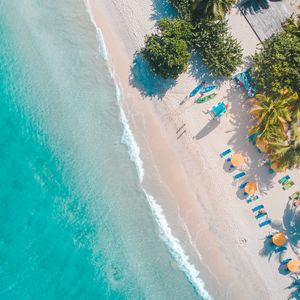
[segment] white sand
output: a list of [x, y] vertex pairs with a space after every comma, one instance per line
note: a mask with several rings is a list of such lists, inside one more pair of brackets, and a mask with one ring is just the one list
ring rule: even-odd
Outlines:
[[[250, 122], [246, 98], [242, 90], [235, 88], [232, 80], [219, 84], [217, 98], [209, 103], [195, 105], [192, 98], [182, 105], [179, 104], [184, 98], [197, 84], [205, 74], [197, 69], [200, 64], [195, 61], [187, 74], [183, 74], [175, 85], [166, 89], [166, 93], [161, 99], [143, 95], [136, 86], [138, 82], [147, 87], [147, 91], [156, 92], [163, 89], [166, 84], [156, 80], [151, 80], [144, 65], [138, 62], [134, 67], [135, 77], [131, 71], [134, 53], [142, 47], [144, 36], [154, 30], [156, 20], [169, 14], [170, 10], [164, 0], [90, 0], [91, 8], [98, 27], [102, 30], [116, 76], [121, 85], [124, 98], [123, 104], [136, 138], [142, 150], [142, 158], [145, 163], [145, 186], [156, 191], [155, 195], [164, 209], [172, 229], [183, 242], [187, 253], [200, 272], [208, 292], [218, 299], [286, 299], [293, 289], [287, 289], [293, 280], [289, 276], [279, 274], [279, 255], [272, 253], [268, 256], [263, 249], [266, 234], [276, 231], [269, 226], [260, 229], [251, 208], [258, 204], [264, 204], [269, 216], [276, 224], [291, 218], [287, 209], [288, 195], [300, 188], [300, 171], [288, 172], [297, 184], [288, 191], [283, 191], [277, 182], [282, 175], [270, 176], [266, 167], [260, 166], [264, 156], [251, 144], [247, 140], [247, 127]], [[229, 23], [233, 34], [241, 42], [246, 62], [248, 56], [254, 53], [258, 40], [244, 18], [234, 9], [229, 17]], [[230, 173], [224, 169], [224, 159], [220, 158], [219, 153], [230, 147], [248, 157], [244, 168], [248, 175], [235, 183], [232, 176], [238, 172]], [[259, 183], [260, 199], [253, 204], [248, 204], [239, 197], [238, 186], [246, 180], [253, 179]], [[211, 119], [206, 110], [222, 99], [228, 101], [232, 104], [228, 114], [222, 118], [220, 123]], [[184, 122], [186, 131], [179, 140], [176, 131]], [[282, 256], [297, 258], [288, 243], [288, 250]]]

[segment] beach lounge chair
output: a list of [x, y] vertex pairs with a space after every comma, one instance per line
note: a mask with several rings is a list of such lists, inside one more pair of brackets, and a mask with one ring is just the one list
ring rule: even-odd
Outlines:
[[220, 118], [225, 112], [226, 114], [227, 108], [227, 107], [223, 101], [219, 102], [216, 106], [215, 104], [209, 111], [213, 116], [215, 118]]
[[221, 159], [222, 158], [226, 156], [233, 151], [229, 148], [227, 150], [223, 151], [220, 155]]
[[289, 258], [287, 259], [286, 259], [280, 262], [281, 265], [285, 265], [290, 261], [293, 259]]
[[251, 195], [249, 199], [247, 199], [247, 203], [250, 203], [259, 199], [259, 196], [257, 195], [252, 195], [252, 197]]
[[241, 172], [233, 176], [234, 179], [238, 179], [246, 175], [246, 173], [245, 172]]
[[261, 218], [267, 215], [267, 213], [261, 213], [256, 216], [254, 217], [257, 219]]
[[190, 92], [189, 97], [193, 97], [194, 96], [198, 93], [205, 83], [205, 81], [202, 81], [201, 83]]
[[255, 212], [265, 207], [263, 206], [265, 205], [259, 205], [253, 208], [252, 209], [253, 212]]
[[244, 189], [245, 187], [248, 183], [249, 182], [245, 182], [239, 186], [240, 189]]
[[294, 182], [290, 180], [291, 181], [286, 182], [283, 186], [283, 190], [287, 190], [293, 186], [294, 186], [295, 183]]
[[289, 196], [289, 199], [292, 200], [297, 200], [300, 196], [300, 192], [298, 191]]
[[284, 246], [280, 246], [282, 247], [278, 247], [275, 249], [275, 253], [279, 253], [288, 249]]
[[263, 227], [267, 225], [271, 224], [271, 220], [267, 220], [259, 224], [260, 227]]
[[291, 176], [287, 175], [283, 177], [278, 181], [280, 184], [283, 184], [291, 178], [289, 177]]

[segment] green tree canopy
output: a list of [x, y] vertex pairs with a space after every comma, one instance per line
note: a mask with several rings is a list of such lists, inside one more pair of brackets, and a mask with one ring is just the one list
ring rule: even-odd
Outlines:
[[[297, 14], [295, 18], [293, 14], [290, 18], [289, 18], [285, 20], [282, 25], [285, 31], [297, 36], [299, 39], [300, 37], [300, 14]], [[300, 5], [298, 8], [300, 9]]]
[[219, 19], [221, 20], [224, 19], [226, 13], [228, 13], [233, 5], [237, 1], [233, 0], [191, 0], [192, 14], [194, 18], [194, 19], [198, 20], [202, 18], [206, 18]]
[[259, 94], [256, 95], [256, 99], [250, 101], [253, 106], [249, 112], [255, 117], [256, 121], [256, 126], [254, 126], [252, 131], [259, 133], [259, 137], [269, 141], [280, 138], [282, 139], [284, 138], [288, 128], [288, 124], [291, 120], [291, 113], [290, 106], [292, 102], [296, 99], [298, 99], [298, 95], [295, 93], [291, 95], [282, 95], [277, 98], [270, 97], [265, 95]]
[[179, 13], [182, 18], [187, 20], [191, 20], [192, 12], [191, 4], [190, 0], [169, 0], [172, 5], [177, 9]]
[[291, 130], [291, 138], [287, 140], [280, 140], [276, 142], [270, 142], [269, 147], [271, 151], [270, 154], [270, 158], [272, 162], [277, 162], [278, 166], [281, 167], [292, 168], [297, 167], [295, 168], [300, 168], [300, 134], [299, 129], [296, 123], [294, 123]]
[[178, 11], [183, 18], [192, 20], [197, 21], [203, 18], [205, 19], [209, 18], [216, 19], [224, 19], [226, 13], [230, 11], [231, 8], [236, 1], [234, 0], [169, 0]]
[[205, 64], [214, 76], [220, 76], [229, 77], [242, 62], [242, 50], [240, 45], [234, 37], [229, 33], [227, 21], [218, 20], [218, 21], [203, 19], [196, 24], [194, 30], [195, 37], [193, 46], [200, 51], [202, 57]]
[[263, 47], [260, 52], [256, 52], [253, 58], [252, 72], [255, 77], [259, 90], [272, 95], [281, 93], [283, 91], [288, 90], [292, 92], [299, 92], [300, 86], [299, 84], [300, 80], [300, 39], [295, 35], [288, 32], [282, 32], [267, 40], [263, 43]]
[[165, 79], [170, 78], [175, 79], [183, 72], [187, 70], [190, 54], [188, 50], [188, 45], [187, 41], [191, 35], [191, 25], [183, 20], [177, 19], [173, 20], [165, 19], [161, 19], [158, 24], [157, 33], [146, 36], [145, 46], [142, 50], [142, 53], [149, 63], [152, 70]]

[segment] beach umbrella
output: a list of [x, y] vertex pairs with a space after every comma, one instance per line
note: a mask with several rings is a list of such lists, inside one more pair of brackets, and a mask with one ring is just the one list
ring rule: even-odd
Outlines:
[[294, 259], [290, 260], [287, 264], [287, 267], [290, 272], [295, 273], [299, 271], [300, 271], [300, 262], [296, 260], [292, 260]]
[[245, 192], [250, 195], [254, 195], [257, 190], [257, 186], [255, 182], [249, 182], [245, 187]]
[[232, 156], [231, 160], [231, 164], [235, 167], [240, 167], [244, 164], [244, 160], [245, 161], [243, 156], [241, 154], [237, 153], [236, 153]]
[[273, 234], [272, 240], [273, 244], [277, 246], [281, 246], [285, 244], [286, 242], [286, 238], [284, 234], [280, 232], [278, 234], [277, 232], [274, 236]]
[[257, 139], [256, 142], [256, 147], [262, 151], [260, 152], [266, 153], [267, 151], [268, 143], [263, 139]]
[[287, 168], [286, 167], [282, 167], [280, 168], [277, 163], [278, 162], [273, 162], [271, 165], [271, 170], [272, 168], [275, 172], [280, 173], [285, 172]]

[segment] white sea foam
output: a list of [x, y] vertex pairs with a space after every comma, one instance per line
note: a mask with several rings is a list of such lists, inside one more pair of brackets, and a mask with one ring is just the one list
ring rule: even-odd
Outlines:
[[84, 0], [87, 11], [91, 21], [93, 24], [96, 30], [96, 35], [99, 47], [98, 48], [100, 55], [107, 61], [109, 60], [108, 53], [104, 40], [104, 38], [102, 32], [98, 27], [91, 11], [89, 0]]
[[140, 182], [142, 183], [144, 177], [144, 173], [143, 162], [140, 157], [140, 149], [137, 144], [135, 140], [132, 132], [130, 129], [128, 121], [124, 112], [122, 108], [120, 107], [121, 120], [123, 124], [124, 128], [122, 139], [122, 143], [126, 144], [128, 146], [130, 158], [135, 164]]
[[[188, 279], [194, 287], [196, 291], [203, 299], [208, 300], [213, 299], [204, 288], [204, 283], [199, 276], [199, 272], [194, 265], [189, 262], [189, 257], [185, 253], [178, 239], [174, 237], [163, 212], [162, 208], [150, 194], [148, 194], [144, 188], [142, 188], [144, 192], [154, 218], [158, 225], [161, 238], [167, 246], [172, 256], [175, 260]], [[143, 161], [140, 157], [140, 151], [130, 127], [124, 111], [121, 106], [121, 91], [117, 83], [113, 70], [112, 65], [110, 64], [108, 52], [105, 43], [101, 30], [97, 27], [90, 8], [89, 0], [85, 0], [86, 7], [91, 20], [95, 27], [97, 32], [97, 39], [99, 42], [100, 52], [105, 60], [107, 60], [110, 73], [111, 76], [114, 81], [116, 89], [116, 94], [120, 109], [120, 118], [124, 128], [121, 142], [125, 144], [128, 148], [130, 159], [135, 163], [140, 183], [142, 184], [144, 177]]]
[[179, 240], [173, 235], [171, 229], [168, 224], [162, 208], [156, 201], [153, 196], [147, 193], [145, 189], [143, 189], [149, 204], [150, 208], [155, 219], [158, 225], [161, 239], [166, 243], [171, 254], [178, 264], [180, 268], [186, 275], [188, 279], [192, 284], [196, 290], [199, 295], [204, 299], [208, 300], [212, 298], [204, 288], [204, 283], [199, 276], [199, 272], [194, 265], [189, 262], [189, 257], [185, 253], [181, 245]]

